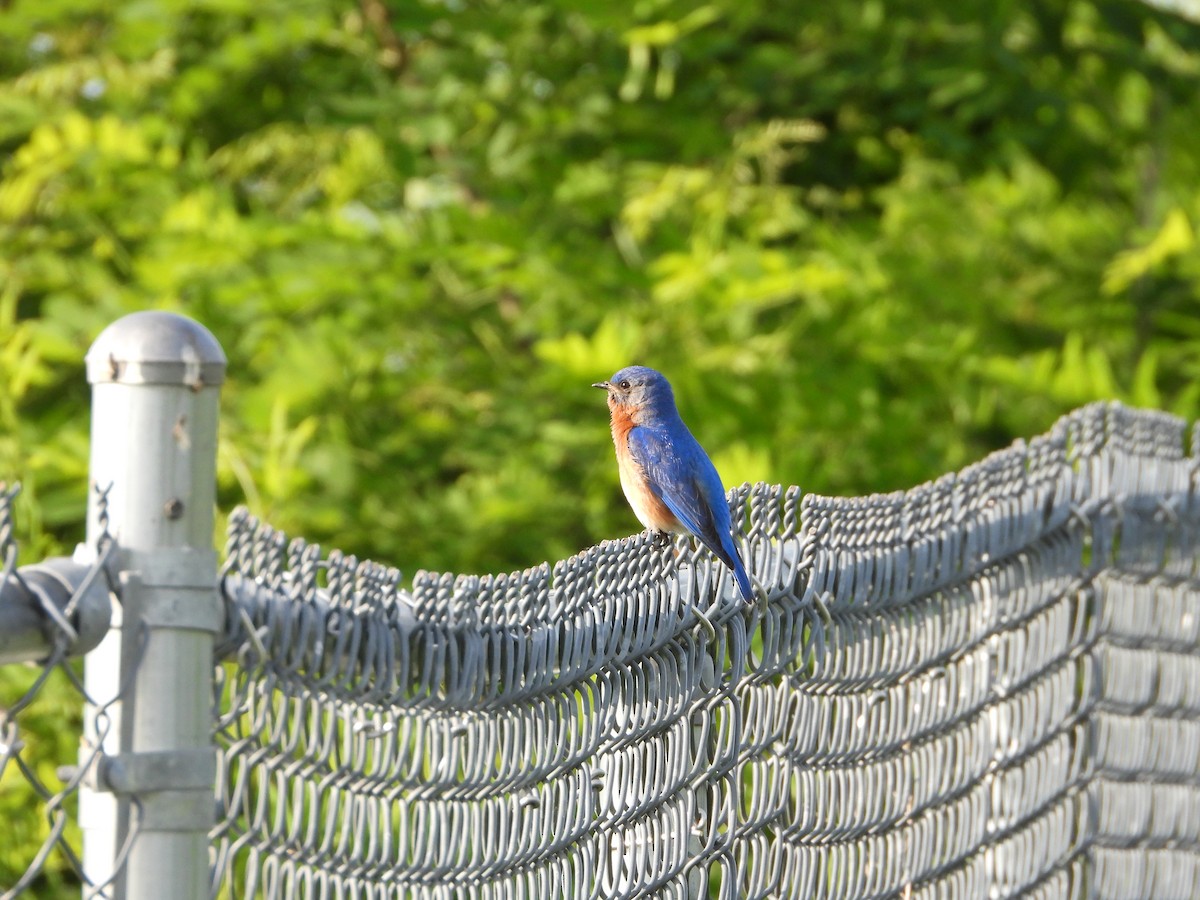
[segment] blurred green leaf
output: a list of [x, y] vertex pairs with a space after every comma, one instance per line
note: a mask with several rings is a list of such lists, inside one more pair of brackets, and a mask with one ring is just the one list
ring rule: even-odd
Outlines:
[[1161, 227], [1153, 238], [1145, 246], [1120, 252], [1107, 267], [1104, 274], [1103, 288], [1106, 292], [1112, 294], [1125, 290], [1136, 280], [1153, 272], [1168, 260], [1192, 251], [1196, 243], [1195, 231], [1183, 209], [1176, 208], [1169, 211]]

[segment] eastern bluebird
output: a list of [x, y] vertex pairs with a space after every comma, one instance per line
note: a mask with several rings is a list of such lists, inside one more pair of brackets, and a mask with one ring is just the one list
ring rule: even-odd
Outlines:
[[662, 374], [645, 366], [629, 366], [618, 371], [609, 381], [592, 384], [606, 390], [622, 490], [640, 522], [655, 533], [690, 533], [731, 569], [743, 599], [754, 602], [754, 590], [733, 538], [733, 527], [722, 481], [714, 465], [679, 416], [670, 384]]

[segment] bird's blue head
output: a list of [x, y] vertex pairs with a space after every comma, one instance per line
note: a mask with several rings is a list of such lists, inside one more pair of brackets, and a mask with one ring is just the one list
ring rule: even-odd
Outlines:
[[592, 384], [607, 391], [609, 408], [615, 413], [621, 411], [632, 417], [640, 415], [671, 414], [676, 412], [673, 391], [667, 379], [658, 371], [644, 366], [635, 365], [622, 368], [607, 381]]

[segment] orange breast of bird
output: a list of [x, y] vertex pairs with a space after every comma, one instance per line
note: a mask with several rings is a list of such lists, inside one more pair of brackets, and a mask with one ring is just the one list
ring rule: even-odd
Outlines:
[[635, 514], [644, 527], [660, 532], [680, 532], [685, 530], [677, 518], [649, 487], [642, 467], [633, 457], [629, 450], [629, 433], [637, 426], [632, 417], [621, 407], [615, 405], [612, 411], [612, 431], [622, 489]]

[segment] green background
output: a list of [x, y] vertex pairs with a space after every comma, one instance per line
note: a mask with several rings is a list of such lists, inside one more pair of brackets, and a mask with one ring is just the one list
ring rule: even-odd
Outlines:
[[[729, 484], [765, 480], [835, 495], [903, 489], [971, 462], [1090, 400], [1115, 398], [1196, 418], [1200, 359], [1200, 25], [1130, 0], [895, 2], [402, 2], [310, 0], [8, 0], [0, 11], [0, 477], [23, 482], [18, 528], [25, 563], [80, 541], [86, 488], [88, 394], [81, 357], [104, 325], [139, 308], [175, 309], [205, 323], [229, 354], [219, 460], [222, 511], [242, 501], [281, 529], [404, 569], [499, 572], [533, 565], [638, 529], [619, 492], [602, 395], [588, 386], [630, 361], [656, 366], [673, 380], [682, 412]], [[75, 758], [78, 697], [56, 682], [20, 721], [30, 757], [52, 786], [54, 766]], [[0, 810], [12, 822], [0, 852], [0, 886], [25, 869], [47, 827], [11, 765], [0, 780]], [[75, 895], [56, 856], [35, 896]], [[16, 698], [34, 673], [12, 666], [0, 673], [0, 703]]]

